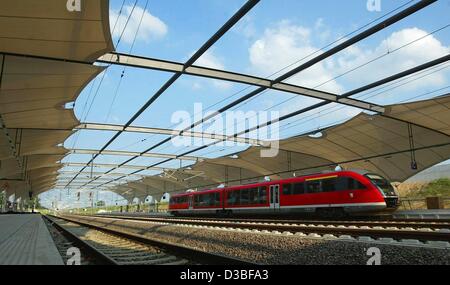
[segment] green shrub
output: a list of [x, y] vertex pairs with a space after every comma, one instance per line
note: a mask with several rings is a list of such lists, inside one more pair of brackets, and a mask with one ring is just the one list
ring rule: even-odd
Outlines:
[[435, 196], [450, 197], [450, 179], [446, 178], [443, 178], [432, 181], [426, 185], [419, 191], [411, 194], [412, 197], [431, 197]]

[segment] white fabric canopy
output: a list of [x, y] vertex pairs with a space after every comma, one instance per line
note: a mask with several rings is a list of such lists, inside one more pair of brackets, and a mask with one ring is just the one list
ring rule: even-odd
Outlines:
[[83, 89], [103, 68], [88, 64], [104, 54], [114, 50], [109, 29], [109, 0], [81, 1], [82, 5], [80, 11], [67, 8], [67, 1], [55, 0], [40, 1], [30, 0], [16, 0], [14, 1], [2, 1], [0, 17], [0, 68], [1, 72], [0, 105], [0, 118], [3, 125], [3, 131], [0, 135], [0, 157], [1, 163], [0, 180], [8, 194], [15, 193], [17, 197], [27, 197], [29, 191], [36, 195], [53, 187], [56, 182], [57, 170], [63, 166], [59, 163], [68, 151], [60, 146], [72, 133], [72, 129], [80, 123], [75, 116], [73, 110], [64, 108], [67, 103], [74, 102]]

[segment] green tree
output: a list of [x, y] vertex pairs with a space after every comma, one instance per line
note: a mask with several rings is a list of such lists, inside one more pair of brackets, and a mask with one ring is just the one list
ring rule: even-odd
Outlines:
[[37, 209], [44, 209], [44, 208], [40, 203], [40, 199], [39, 197], [35, 197], [33, 198], [32, 199], [32, 203], [34, 204], [34, 208]]
[[1, 208], [5, 202], [6, 197], [5, 196], [4, 192], [0, 192], [0, 211], [1, 209]]

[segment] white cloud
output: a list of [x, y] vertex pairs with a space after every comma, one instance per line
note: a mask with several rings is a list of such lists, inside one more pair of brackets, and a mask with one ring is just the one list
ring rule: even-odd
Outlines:
[[[266, 29], [263, 36], [260, 39], [256, 40], [249, 50], [250, 60], [253, 71], [263, 76], [267, 76], [282, 69], [303, 58], [315, 52], [318, 48], [313, 46], [311, 42], [311, 30], [305, 27], [293, 25], [289, 21], [283, 20], [274, 27]], [[342, 92], [342, 88], [336, 81], [332, 80], [333, 76], [332, 72], [327, 69], [328, 62], [321, 62], [289, 79], [288, 82], [309, 87], [314, 87], [326, 81], [330, 80], [332, 81], [321, 89], [336, 93]], [[298, 63], [290, 68], [291, 69], [299, 65]], [[289, 71], [284, 69], [283, 73]]]
[[[344, 85], [358, 86], [366, 84], [435, 59], [449, 53], [450, 48], [445, 46], [433, 35], [426, 36], [427, 32], [415, 27], [394, 32], [377, 45], [371, 48], [362, 48], [358, 45], [351, 46], [335, 56], [306, 69], [287, 81], [308, 87], [314, 87], [325, 82], [330, 81], [319, 88], [333, 93], [341, 93]], [[263, 36], [254, 42], [249, 51], [249, 56], [253, 71], [261, 75], [266, 76], [283, 68], [314, 52], [319, 49], [312, 44], [313, 40], [321, 40], [322, 34], [330, 32], [325, 28], [323, 19], [319, 18], [312, 29], [294, 25], [284, 19], [274, 27], [266, 29]], [[441, 72], [404, 86], [401, 90], [414, 90], [421, 87], [438, 86], [445, 84], [447, 80], [445, 72]], [[355, 70], [339, 79], [333, 78], [384, 54], [389, 51], [390, 54], [365, 66]], [[424, 38], [395, 52], [394, 50], [423, 37]], [[300, 64], [298, 63], [290, 68], [291, 69]], [[303, 62], [313, 57], [308, 57]]]
[[224, 65], [222, 62], [222, 60], [215, 56], [211, 51], [206, 51], [195, 63], [195, 65], [216, 69], [224, 69]]
[[[319, 29], [324, 30], [323, 20], [318, 20], [312, 30], [302, 26], [294, 25], [285, 20], [278, 23], [274, 26], [266, 29], [263, 35], [253, 43], [249, 49], [249, 57], [251, 65], [250, 71], [261, 76], [265, 77], [279, 71], [281, 68], [286, 68], [271, 78], [273, 78], [285, 73], [304, 62], [319, 54], [315, 53], [313, 56], [309, 56], [319, 49], [312, 44], [312, 34], [316, 35], [320, 33]], [[342, 92], [343, 88], [337, 82], [333, 80], [332, 61], [326, 61], [317, 64], [310, 68], [303, 71], [287, 80], [287, 82], [294, 84], [313, 88], [326, 81], [331, 80], [331, 82], [319, 88], [320, 89], [336, 93]], [[308, 97], [299, 96], [275, 109], [279, 110], [281, 116], [311, 105], [318, 102], [319, 100]], [[299, 128], [304, 131], [319, 127], [323, 120], [307, 120], [304, 126]], [[345, 117], [354, 115], [354, 109], [350, 115], [347, 111], [334, 114], [336, 120], [340, 120]], [[306, 59], [291, 66], [290, 65], [305, 57]], [[275, 101], [270, 105], [274, 105], [280, 101], [272, 97]]]
[[[422, 37], [422, 39], [411, 44], [374, 62], [351, 73], [345, 77], [347, 81], [360, 85], [375, 81], [435, 59], [449, 53], [450, 49], [446, 47], [436, 38], [432, 35], [425, 37], [428, 33], [418, 28], [407, 28], [393, 33], [375, 47], [363, 50], [356, 46], [348, 49], [338, 56], [336, 60], [336, 73], [340, 74], [365, 63], [371, 60], [401, 47]], [[446, 80], [445, 72], [439, 72], [404, 86], [401, 90], [414, 90], [421, 87], [438, 86], [444, 84]]]
[[[225, 65], [223, 63], [222, 59], [221, 59], [215, 55], [211, 51], [207, 51], [193, 64], [196, 65], [206, 67], [214, 69], [223, 70], [225, 69]], [[220, 89], [224, 89], [225, 90], [231, 88], [232, 84], [229, 82], [221, 80], [214, 80], [212, 81], [214, 86]]]
[[200, 90], [204, 87], [198, 82], [194, 82], [192, 85], [192, 89], [195, 90]]
[[321, 43], [321, 45], [325, 45], [332, 41], [331, 36], [331, 31], [327, 25], [325, 24], [325, 20], [322, 18], [318, 18], [315, 23], [314, 28], [314, 34], [317, 36]]
[[[160, 19], [154, 16], [147, 11], [144, 12], [143, 8], [136, 6], [131, 16], [121, 40], [127, 43], [132, 43], [142, 17], [142, 21], [136, 40], [139, 41], [143, 41], [147, 43], [152, 40], [164, 37], [168, 31], [167, 25]], [[113, 38], [118, 39], [122, 32], [133, 9], [131, 5], [129, 5], [124, 7], [119, 18], [119, 11], [115, 10], [110, 10], [110, 28], [113, 29], [117, 20], [117, 23], [113, 33]]]
[[[384, 40], [368, 48], [360, 44], [352, 46], [333, 57], [319, 63], [299, 73], [287, 81], [291, 83], [313, 88], [328, 81], [325, 85], [319, 86], [318, 89], [340, 94], [347, 90], [364, 85], [437, 58], [449, 53], [450, 48], [443, 45], [438, 39], [431, 35], [394, 53], [392, 51], [408, 43], [425, 36], [427, 32], [417, 28], [408, 28], [393, 33]], [[250, 71], [261, 76], [267, 76], [283, 68], [292, 64], [319, 49], [313, 43], [322, 42], [324, 38], [327, 38], [330, 31], [325, 25], [323, 19], [318, 19], [312, 28], [295, 25], [285, 20], [266, 30], [249, 48]], [[418, 88], [429, 87], [435, 88], [445, 84], [448, 79], [448, 73], [441, 72], [395, 90], [395, 96], [391, 93], [378, 97], [384, 103], [396, 102], [417, 95]], [[350, 107], [345, 107], [337, 112], [332, 112], [314, 122], [305, 125], [306, 129], [315, 127], [349, 118], [357, 114], [360, 110]], [[313, 98], [299, 97], [283, 105], [279, 111], [283, 114], [297, 110], [315, 102]], [[363, 68], [358, 69], [341, 78], [333, 79], [337, 76], [386, 53], [389, 48], [390, 54], [381, 59], [374, 62]], [[277, 75], [282, 74], [319, 54], [317, 53], [312, 56], [284, 70]]]
[[249, 40], [253, 39], [257, 34], [253, 16], [246, 16], [238, 23], [233, 31], [238, 32], [236, 33], [240, 34]]

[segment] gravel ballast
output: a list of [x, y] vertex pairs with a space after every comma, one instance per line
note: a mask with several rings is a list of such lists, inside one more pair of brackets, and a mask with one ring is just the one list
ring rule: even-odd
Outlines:
[[450, 265], [450, 249], [430, 248], [411, 246], [332, 240], [316, 239], [294, 235], [281, 235], [249, 232], [242, 232], [205, 228], [186, 227], [177, 225], [170, 225], [159, 223], [76, 216], [72, 218], [99, 226], [114, 230], [136, 234], [141, 236], [179, 244], [205, 251], [227, 255], [262, 264], [272, 265], [276, 264], [321, 265], [332, 264], [365, 265], [372, 256], [367, 253], [369, 248], [374, 247], [379, 248], [381, 255], [381, 264], [397, 264], [426, 265], [435, 264]]

